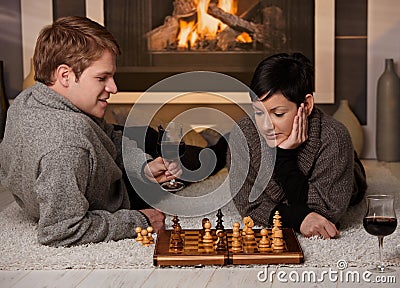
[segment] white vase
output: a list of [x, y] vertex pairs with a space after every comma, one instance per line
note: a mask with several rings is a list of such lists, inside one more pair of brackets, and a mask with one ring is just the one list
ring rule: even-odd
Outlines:
[[363, 129], [359, 121], [351, 109], [348, 100], [341, 100], [339, 106], [337, 110], [333, 115], [334, 118], [343, 124], [349, 131], [354, 148], [359, 157], [363, 151], [364, 143], [364, 136]]

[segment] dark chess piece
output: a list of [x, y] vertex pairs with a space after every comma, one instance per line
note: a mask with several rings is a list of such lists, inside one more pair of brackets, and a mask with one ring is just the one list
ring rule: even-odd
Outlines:
[[180, 221], [177, 215], [174, 215], [172, 220], [173, 224], [172, 227], [174, 230], [176, 226], [179, 226], [181, 228], [179, 221]]
[[176, 225], [178, 226], [175, 226], [171, 236], [171, 248], [175, 250], [179, 250], [183, 248], [183, 240], [181, 236], [181, 229], [180, 225]]
[[217, 239], [216, 247], [216, 251], [226, 251], [226, 245], [224, 240], [225, 234], [226, 233], [222, 230], [218, 230], [217, 233], [218, 241]]
[[217, 216], [216, 214], [217, 218], [217, 221], [216, 230], [220, 230], [225, 231], [224, 227], [222, 223], [225, 222], [222, 219], [223, 215], [224, 216], [221, 210], [222, 209], [218, 209]]

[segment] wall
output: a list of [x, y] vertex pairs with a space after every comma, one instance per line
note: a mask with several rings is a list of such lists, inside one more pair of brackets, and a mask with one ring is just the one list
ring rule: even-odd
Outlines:
[[21, 30], [21, 23], [20, 2], [13, 0], [0, 0], [0, 60], [4, 62], [4, 72], [6, 95], [10, 98], [14, 98], [20, 91], [22, 84], [22, 76], [23, 76], [21, 68], [23, 62], [21, 57], [22, 53]]
[[[397, 74], [400, 75], [400, 0], [370, 0], [368, 3], [368, 52], [367, 97], [367, 125], [364, 126], [366, 148], [364, 157], [371, 158], [376, 158], [375, 146], [376, 114], [376, 97], [377, 81], [379, 77], [383, 72], [384, 68], [384, 58], [393, 58], [396, 65]], [[400, 118], [393, 121], [400, 121]]]
[[[376, 93], [376, 82], [383, 70], [384, 58], [393, 58], [397, 65], [396, 69], [400, 76], [400, 21], [398, 15], [400, 15], [400, 1], [396, 0], [368, 0], [368, 7], [367, 52], [367, 101], [366, 106], [367, 113], [366, 122], [363, 127], [365, 132], [365, 146], [363, 156], [365, 158], [376, 158], [375, 149]], [[7, 59], [12, 59], [18, 63], [24, 63], [24, 71], [23, 76], [20, 69], [18, 72], [18, 64], [14, 64], [17, 71], [12, 73], [14, 77], [18, 78], [22, 86], [22, 78], [29, 73], [29, 59], [32, 57], [35, 40], [40, 29], [44, 25], [52, 21], [52, 0], [38, 0], [34, 1], [26, 0], [21, 0], [21, 13], [29, 15], [22, 18], [22, 31], [23, 47], [22, 58], [8, 54]], [[87, 16], [103, 24], [103, 16], [101, 12], [103, 9], [102, 0], [86, 0], [87, 11]], [[0, 25], [7, 21], [10, 14], [16, 17], [20, 14], [15, 6], [14, 0], [2, 0], [0, 14]], [[11, 32], [6, 32], [18, 38], [18, 32], [16, 28], [16, 24]], [[20, 53], [18, 48], [5, 48], [15, 53]], [[2, 48], [1, 53], [1, 57], [6, 54]], [[4, 36], [5, 30], [2, 29], [2, 36]], [[11, 98], [15, 94], [8, 94]], [[14, 82], [14, 89], [15, 92], [16, 87]], [[6, 71], [9, 76], [10, 71]], [[10, 83], [6, 83], [8, 88]]]

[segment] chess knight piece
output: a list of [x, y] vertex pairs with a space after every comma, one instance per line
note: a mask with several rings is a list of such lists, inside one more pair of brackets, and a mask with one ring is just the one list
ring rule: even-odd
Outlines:
[[243, 218], [243, 222], [245, 226], [246, 227], [242, 230], [245, 230], [245, 234], [246, 233], [244, 237], [246, 242], [251, 243], [249, 242], [254, 242], [255, 240], [254, 232], [252, 228], [254, 227], [254, 222], [251, 217], [247, 216]]

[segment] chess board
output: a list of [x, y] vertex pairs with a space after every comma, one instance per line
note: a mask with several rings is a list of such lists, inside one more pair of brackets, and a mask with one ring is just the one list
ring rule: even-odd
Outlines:
[[[154, 253], [153, 260], [155, 266], [185, 266], [208, 265], [238, 265], [242, 264], [246, 265], [253, 264], [298, 264], [303, 262], [304, 256], [296, 235], [292, 229], [288, 228], [283, 228], [283, 233], [284, 247], [282, 251], [276, 251], [272, 250], [261, 252], [257, 249], [257, 244], [261, 238], [260, 229], [254, 229], [256, 241], [250, 244], [243, 241], [241, 251], [237, 252], [232, 252], [232, 230], [226, 230], [225, 240], [226, 246], [225, 251], [217, 251], [214, 249], [205, 248], [202, 243], [203, 229], [183, 230], [181, 232], [181, 236], [183, 240], [183, 248], [175, 249], [171, 243], [171, 238], [172, 230], [166, 230], [160, 231], [157, 237]], [[213, 240], [216, 241], [215, 230], [212, 230]]]

